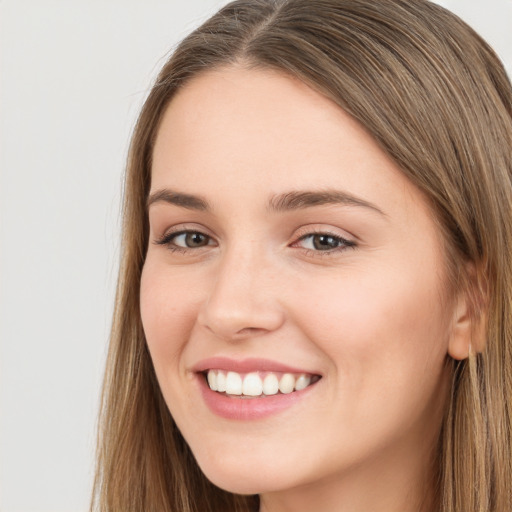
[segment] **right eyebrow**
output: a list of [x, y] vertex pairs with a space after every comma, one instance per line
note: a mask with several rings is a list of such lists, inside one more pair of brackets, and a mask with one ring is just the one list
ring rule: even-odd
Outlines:
[[269, 210], [277, 212], [288, 211], [304, 209], [316, 206], [327, 205], [337, 205], [337, 204], [361, 207], [367, 208], [380, 214], [385, 217], [386, 215], [382, 210], [375, 205], [363, 199], [342, 190], [328, 189], [326, 190], [300, 191], [292, 191], [272, 197], [269, 203]]
[[147, 202], [147, 208], [156, 203], [162, 202], [182, 207], [183, 208], [200, 211], [210, 211], [211, 209], [210, 205], [203, 197], [174, 191], [170, 189], [161, 189], [149, 195]]

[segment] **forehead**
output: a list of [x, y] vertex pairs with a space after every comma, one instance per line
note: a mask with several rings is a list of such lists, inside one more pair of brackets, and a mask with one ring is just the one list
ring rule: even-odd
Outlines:
[[337, 105], [300, 81], [271, 70], [250, 70], [236, 67], [201, 73], [178, 92], [166, 109], [158, 132], [153, 155], [152, 191], [167, 187], [189, 193], [210, 195], [235, 191], [238, 198], [246, 197], [249, 205], [261, 196], [262, 202], [270, 194], [279, 194], [294, 188], [302, 190], [340, 188], [365, 197], [368, 201], [388, 203], [387, 208], [396, 202], [407, 208], [417, 202], [420, 194], [364, 128]]

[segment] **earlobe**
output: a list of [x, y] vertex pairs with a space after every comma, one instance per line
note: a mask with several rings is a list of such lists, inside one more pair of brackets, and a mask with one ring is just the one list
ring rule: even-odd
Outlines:
[[453, 359], [460, 360], [468, 358], [470, 354], [480, 353], [484, 351], [486, 342], [487, 316], [487, 302], [486, 292], [479, 282], [475, 268], [472, 266], [469, 273], [470, 279], [470, 285], [465, 291], [461, 291], [458, 298], [454, 313], [448, 348], [448, 353]]
[[469, 319], [462, 322], [453, 328], [448, 348], [448, 353], [453, 359], [460, 360], [466, 359], [472, 354], [480, 353], [484, 351], [486, 338], [485, 333], [485, 321], [482, 316], [474, 321]]
[[466, 304], [467, 300], [465, 297], [459, 299], [455, 309], [454, 317], [452, 323], [448, 348], [448, 353], [453, 359], [460, 360], [468, 358], [472, 348], [471, 340], [472, 322], [469, 309]]

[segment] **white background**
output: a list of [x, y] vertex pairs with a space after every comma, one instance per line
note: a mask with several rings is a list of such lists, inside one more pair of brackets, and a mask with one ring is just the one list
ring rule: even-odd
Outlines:
[[[95, 428], [100, 383], [110, 323], [118, 257], [121, 177], [131, 128], [149, 85], [170, 48], [225, 1], [213, 0], [0, 0], [0, 391], [0, 512], [75, 512], [87, 510], [92, 477]], [[495, 47], [511, 72], [512, 66], [512, 0], [448, 0], [440, 2], [463, 17]]]

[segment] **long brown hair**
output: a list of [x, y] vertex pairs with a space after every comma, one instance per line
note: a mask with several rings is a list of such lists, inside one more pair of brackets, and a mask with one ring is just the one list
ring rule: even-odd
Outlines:
[[258, 497], [235, 496], [211, 485], [202, 474], [162, 399], [144, 338], [139, 309], [139, 285], [148, 240], [147, 199], [151, 176], [152, 147], [164, 109], [178, 89], [203, 71], [236, 63], [278, 70], [299, 79], [331, 99], [362, 124], [427, 198], [443, 234], [454, 287], [471, 292], [475, 325], [486, 318], [484, 339], [475, 340], [473, 353], [463, 361], [453, 362], [453, 381], [439, 445], [437, 499], [441, 512], [504, 512], [512, 509], [512, 246], [512, 88], [498, 57], [472, 29], [445, 9], [423, 0], [238, 0], [226, 6], [182, 42], [164, 66], [143, 107], [133, 135], [126, 174], [122, 256], [114, 318], [103, 391], [99, 429], [98, 460], [92, 509], [104, 512], [217, 512], [258, 510]]

